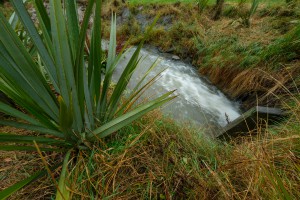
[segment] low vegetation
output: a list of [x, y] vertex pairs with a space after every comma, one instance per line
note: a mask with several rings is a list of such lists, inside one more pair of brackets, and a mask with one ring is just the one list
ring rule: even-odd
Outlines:
[[[164, 1], [154, 5], [155, 1], [105, 1], [102, 10], [102, 30], [104, 37], [110, 38], [111, 11], [118, 13], [115, 22], [118, 23], [116, 44], [115, 48], [121, 52], [127, 38], [133, 46], [144, 40], [143, 34], [152, 23], [156, 15], [160, 13], [160, 18], [145, 42], [158, 47], [160, 51], [179, 55], [185, 62], [190, 62], [231, 97], [240, 100], [245, 108], [258, 104], [283, 107], [290, 115], [277, 126], [265, 127], [258, 123], [256, 130], [250, 131], [248, 136], [234, 138], [230, 141], [216, 140], [206, 137], [203, 130], [180, 125], [162, 116], [159, 110], [152, 111], [138, 119], [111, 132], [108, 136], [94, 142], [80, 143], [70, 154], [69, 160], [65, 158], [65, 153], [55, 151], [39, 153], [12, 151], [0, 151], [0, 191], [3, 195], [8, 187], [28, 177], [43, 168], [48, 167], [54, 170], [43, 173], [48, 174], [13, 194], [9, 199], [49, 199], [53, 198], [70, 199], [298, 199], [300, 195], [300, 158], [300, 85], [299, 72], [300, 39], [299, 10], [296, 4], [288, 4], [284, 1], [273, 1], [261, 2], [255, 10], [248, 2], [240, 6], [241, 1], [226, 1], [218, 20], [213, 19], [214, 2], [210, 1], [200, 8], [195, 1]], [[36, 130], [21, 130], [2, 123], [1, 132], [4, 136], [13, 133], [23, 138], [32, 135], [36, 138], [43, 136]], [[21, 121], [14, 117], [2, 116], [0, 120], [16, 124], [24, 123], [24, 117]], [[54, 92], [58, 108], [67, 108]], [[108, 100], [113, 94], [114, 86], [110, 85], [108, 89]], [[18, 106], [13, 112], [31, 113]], [[61, 167], [55, 164], [68, 160]], [[91, 39], [91, 49], [96, 41]], [[126, 98], [121, 98], [120, 102], [126, 102]], [[197, 1], [204, 5], [205, 1]], [[0, 196], [1, 200], [7, 196]]]
[[[288, 88], [295, 91], [298, 86], [299, 58], [299, 37], [297, 33], [299, 28], [299, 3], [291, 6], [284, 1], [268, 1], [264, 2], [252, 0], [250, 4], [245, 1], [240, 1], [236, 3], [229, 1], [225, 3], [219, 20], [214, 20], [214, 5], [209, 3], [200, 16], [197, 2], [187, 4], [175, 2], [166, 4], [137, 4], [129, 2], [117, 5], [107, 4], [109, 8], [119, 13], [119, 20], [123, 22], [119, 27], [118, 34], [121, 44], [124, 37], [129, 38], [132, 44], [138, 43], [141, 39], [140, 35], [155, 16], [159, 14], [160, 18], [154, 30], [152, 36], [145, 42], [158, 47], [160, 51], [176, 54], [184, 60], [193, 64], [201, 74], [208, 76], [210, 80], [232, 98], [242, 101], [245, 108], [249, 108], [257, 104], [256, 100], [257, 95], [261, 105], [279, 105], [280, 101], [277, 97], [281, 92], [275, 79], [281, 81]], [[128, 17], [124, 16], [124, 7], [130, 11]], [[296, 86], [292, 80], [297, 80]], [[108, 15], [104, 10], [103, 15]], [[264, 94], [269, 94], [267, 99]]]

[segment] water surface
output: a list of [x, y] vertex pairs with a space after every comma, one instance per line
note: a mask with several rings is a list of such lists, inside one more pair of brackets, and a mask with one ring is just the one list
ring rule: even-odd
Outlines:
[[[142, 49], [141, 54], [142, 59], [138, 68], [133, 75], [128, 87], [129, 89], [133, 89], [138, 82], [150, 66], [159, 58], [158, 66], [148, 75], [148, 81], [162, 70], [166, 69], [161, 75], [159, 79], [147, 91], [143, 96], [143, 98], [152, 98], [153, 96], [157, 96], [172, 90], [176, 90], [175, 93], [178, 97], [170, 103], [163, 107], [162, 110], [164, 114], [168, 115], [176, 121], [182, 123], [189, 122], [195, 124], [206, 125], [217, 124], [221, 126], [226, 126], [227, 122], [235, 119], [240, 115], [238, 103], [230, 101], [224, 94], [203, 77], [198, 74], [192, 66], [181, 61], [173, 60], [171, 55], [163, 57], [161, 54], [153, 49]], [[113, 81], [117, 81], [136, 48], [132, 47], [128, 52], [120, 61], [113, 77]]]

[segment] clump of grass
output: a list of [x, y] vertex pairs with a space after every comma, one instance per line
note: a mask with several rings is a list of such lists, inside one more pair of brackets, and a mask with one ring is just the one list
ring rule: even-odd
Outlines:
[[103, 3], [101, 16], [104, 17], [106, 17], [108, 20], [111, 15], [111, 13], [115, 13], [119, 15], [122, 11], [122, 9], [125, 5], [126, 6], [125, 2], [121, 0], [112, 0], [110, 1], [104, 1]]
[[211, 166], [219, 165], [215, 159], [214, 152], [222, 151], [216, 143], [200, 135], [201, 133], [189, 130], [188, 128], [181, 128], [170, 121], [161, 118], [160, 114], [156, 112], [151, 114], [132, 126], [122, 129], [122, 134], [118, 134], [105, 141], [109, 150], [95, 149], [91, 155], [83, 155], [79, 164], [75, 167], [71, 177], [72, 182], [77, 181], [79, 176], [81, 181], [85, 180], [89, 184], [74, 184], [72, 190], [77, 191], [76, 198], [86, 197], [88, 199], [92, 193], [96, 198], [106, 198], [104, 197], [143, 199], [148, 198], [160, 199], [169, 198], [182, 199], [187, 197], [204, 199], [209, 196], [209, 190], [211, 193], [219, 189], [204, 180], [207, 172], [203, 171], [204, 163]]
[[243, 25], [249, 28], [250, 26], [250, 20], [251, 18], [255, 13], [258, 7], [260, 0], [252, 0], [251, 6], [249, 10], [242, 12], [241, 12], [240, 16], [242, 20], [243, 21], [241, 21]]
[[125, 24], [119, 28], [118, 32], [118, 36], [122, 35], [123, 36], [130, 35], [132, 37], [136, 37], [140, 35], [141, 35], [142, 31], [141, 33], [141, 28], [136, 19], [132, 18], [131, 17], [130, 21], [129, 21]]
[[263, 55], [266, 60], [271, 61], [275, 63], [279, 61], [283, 62], [284, 61], [290, 61], [294, 60], [299, 59], [300, 51], [300, 24], [298, 24], [298, 26], [284, 36], [278, 39], [272, 44], [267, 48], [265, 52], [263, 52]]
[[9, 18], [11, 14], [13, 11], [13, 9], [11, 5], [6, 1], [2, 1], [2, 3], [0, 0], [0, 12], [2, 12], [5, 17], [8, 18]]

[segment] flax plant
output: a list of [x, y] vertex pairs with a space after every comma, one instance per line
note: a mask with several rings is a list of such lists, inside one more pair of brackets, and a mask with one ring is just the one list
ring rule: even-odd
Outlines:
[[[42, 170], [22, 181], [0, 192], [0, 199], [4, 199], [34, 180], [59, 166], [63, 166], [59, 182], [57, 186], [57, 199], [67, 199], [70, 195], [66, 187], [68, 164], [74, 150], [81, 151], [90, 149], [98, 140], [115, 132], [154, 109], [173, 99], [172, 91], [141, 105], [133, 106], [136, 100], [153, 82], [143, 83], [144, 77], [128, 98], [123, 102], [122, 97], [128, 83], [140, 60], [139, 53], [143, 44], [143, 40], [131, 58], [115, 86], [111, 89], [112, 76], [123, 53], [116, 54], [116, 16], [112, 15], [111, 26], [111, 33], [105, 73], [101, 75], [102, 60], [101, 39], [101, 0], [90, 0], [87, 5], [83, 21], [79, 23], [77, 12], [77, 5], [75, 0], [67, 0], [63, 1], [49, 0], [50, 9], [48, 14], [42, 0], [33, 1], [36, 10], [38, 23], [34, 23], [21, 0], [11, 0], [12, 5], [33, 44], [38, 56], [33, 56], [18, 36], [11, 25], [0, 12], [0, 90], [13, 100], [17, 108], [0, 101], [0, 111], [12, 118], [0, 119], [0, 125], [10, 126], [33, 131], [39, 134], [31, 135], [19, 135], [12, 133], [0, 133], [0, 150], [8, 151], [13, 150], [29, 150], [65, 152], [64, 163], [58, 163], [54, 168], [45, 167], [49, 170]], [[91, 29], [91, 35], [88, 35], [89, 20], [94, 12], [94, 22]], [[91, 38], [91, 44], [89, 50], [85, 51], [87, 36]], [[40, 62], [36, 62], [36, 57], [40, 57]]]

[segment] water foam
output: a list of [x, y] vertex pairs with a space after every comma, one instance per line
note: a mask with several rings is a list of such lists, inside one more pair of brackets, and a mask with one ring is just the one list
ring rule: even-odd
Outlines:
[[[160, 58], [160, 61], [155, 69], [149, 74], [148, 79], [152, 78], [163, 69], [167, 68], [161, 75], [161, 76], [147, 92], [144, 96], [153, 96], [154, 93], [157, 96], [171, 90], [176, 90], [175, 93], [178, 97], [174, 101], [163, 108], [163, 112], [178, 121], [181, 122], [189, 121], [194, 123], [201, 124], [217, 123], [221, 126], [225, 126], [229, 120], [233, 120], [240, 116], [239, 107], [238, 103], [230, 101], [222, 92], [208, 82], [205, 78], [198, 75], [198, 74], [192, 66], [182, 62], [166, 58]], [[139, 67], [133, 75], [128, 88], [133, 88], [145, 72], [157, 59], [160, 55], [142, 48], [141, 55], [143, 58], [140, 63]], [[119, 78], [123, 68], [125, 67], [136, 48], [133, 48], [121, 59], [113, 78], [115, 81]]]

